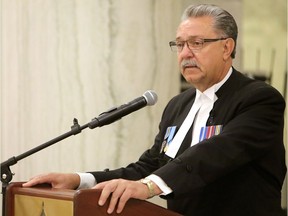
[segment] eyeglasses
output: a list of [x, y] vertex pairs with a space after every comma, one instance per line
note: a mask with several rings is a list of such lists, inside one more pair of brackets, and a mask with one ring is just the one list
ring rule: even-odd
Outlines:
[[220, 40], [224, 40], [228, 38], [223, 38], [207, 39], [197, 38], [193, 38], [185, 41], [170, 41], [169, 44], [170, 47], [173, 52], [181, 52], [186, 44], [187, 44], [188, 48], [193, 51], [197, 51], [203, 48], [204, 43], [211, 42], [215, 42]]

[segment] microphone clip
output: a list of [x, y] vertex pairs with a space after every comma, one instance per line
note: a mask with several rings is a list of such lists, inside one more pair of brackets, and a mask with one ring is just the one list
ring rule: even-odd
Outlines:
[[79, 124], [77, 119], [75, 117], [73, 120], [73, 125], [71, 127], [71, 131], [73, 134], [74, 135], [81, 133], [81, 128]]

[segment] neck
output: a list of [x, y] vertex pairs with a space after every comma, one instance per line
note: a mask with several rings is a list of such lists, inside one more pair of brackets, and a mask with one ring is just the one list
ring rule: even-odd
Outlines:
[[216, 71], [217, 75], [213, 78], [215, 79], [207, 80], [207, 83], [204, 83], [194, 84], [194, 87], [198, 89], [199, 91], [203, 92], [211, 87], [216, 84], [222, 81], [225, 77], [229, 71], [229, 70], [232, 66], [232, 64], [225, 64], [225, 66], [221, 71], [217, 72]]

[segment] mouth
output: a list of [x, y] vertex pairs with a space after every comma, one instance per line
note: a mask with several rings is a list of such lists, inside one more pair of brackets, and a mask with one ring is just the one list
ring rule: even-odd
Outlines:
[[198, 68], [198, 66], [194, 65], [186, 65], [181, 67], [184, 69], [193, 68]]
[[183, 72], [187, 70], [189, 71], [192, 70], [190, 71], [195, 70], [197, 70], [195, 69], [199, 70], [199, 67], [196, 65], [186, 65], [182, 66], [182, 68]]

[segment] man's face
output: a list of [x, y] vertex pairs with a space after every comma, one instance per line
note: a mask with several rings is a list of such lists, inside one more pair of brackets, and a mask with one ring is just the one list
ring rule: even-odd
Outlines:
[[[227, 67], [227, 53], [225, 53], [225, 46], [226, 40], [221, 40], [213, 42], [208, 42], [204, 43], [202, 48], [198, 50], [189, 49], [186, 42], [182, 51], [178, 51], [178, 61], [181, 72], [185, 79], [194, 86], [201, 91], [204, 91], [208, 88], [222, 80], [225, 76], [227, 72], [231, 65], [231, 58], [228, 58], [230, 64], [228, 70]], [[212, 25], [214, 20], [210, 17], [206, 16], [204, 17], [194, 18], [190, 18], [182, 22], [179, 26], [177, 30], [176, 41], [185, 41], [191, 39], [195, 39], [199, 38], [206, 39], [210, 39], [221, 38], [221, 35], [216, 32]], [[188, 61], [186, 60], [191, 60], [195, 63], [191, 64], [182, 65], [183, 61]]]

